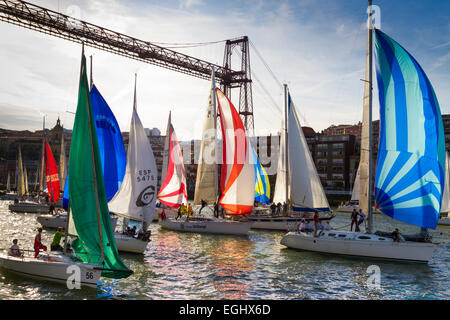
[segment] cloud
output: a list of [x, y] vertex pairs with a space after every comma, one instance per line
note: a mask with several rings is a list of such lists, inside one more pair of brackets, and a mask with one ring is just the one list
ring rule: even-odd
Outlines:
[[188, 9], [194, 6], [197, 6], [203, 4], [203, 1], [201, 0], [180, 0], [179, 4], [179, 8], [183, 9], [184, 8]]
[[[246, 1], [240, 2], [215, 2], [211, 4], [198, 0], [173, 3], [123, 0], [93, 1], [77, 1], [83, 20], [147, 41], [169, 43], [209, 42], [247, 35], [275, 75], [275, 81], [254, 50], [250, 48], [251, 69], [255, 77], [253, 81], [253, 102], [256, 134], [277, 133], [280, 127], [283, 104], [283, 91], [279, 82], [288, 84], [297, 109], [304, 121], [318, 131], [337, 123], [357, 123], [361, 118], [363, 83], [359, 80], [364, 74], [366, 43], [365, 8], [344, 12], [339, 2], [326, 3], [319, 1], [283, 2]], [[86, 56], [93, 55], [94, 82], [114, 113], [123, 132], [129, 130], [133, 97], [134, 73], [138, 72], [138, 112], [145, 127], [157, 127], [164, 133], [169, 110], [172, 110], [172, 120], [180, 140], [199, 139], [203, 125], [203, 116], [208, 100], [210, 82], [99, 50], [86, 47]], [[60, 116], [65, 128], [71, 128], [74, 116], [65, 112], [76, 109], [81, 49], [78, 44], [5, 23], [1, 23], [0, 54], [0, 68], [6, 76], [0, 78], [0, 104], [14, 105], [27, 117], [35, 118], [36, 108], [45, 111], [51, 124]], [[173, 49], [219, 65], [223, 62], [224, 46], [223, 42], [211, 45]], [[57, 10], [55, 0], [38, 0], [37, 5]], [[449, 80], [438, 82], [438, 89], [445, 94], [449, 90]], [[61, 1], [59, 11], [65, 14], [73, 1]], [[233, 56], [233, 69], [238, 70], [241, 65], [236, 50]], [[230, 98], [238, 108], [239, 92], [235, 89]], [[32, 130], [40, 129], [40, 123], [31, 121], [26, 124]], [[18, 119], [18, 114], [2, 113], [3, 117]], [[449, 60], [433, 60], [445, 67]], [[8, 121], [4, 121], [4, 127], [8, 127]]]

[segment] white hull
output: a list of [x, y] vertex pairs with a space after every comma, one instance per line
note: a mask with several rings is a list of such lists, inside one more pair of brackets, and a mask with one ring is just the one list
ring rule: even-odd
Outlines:
[[287, 247], [302, 250], [344, 255], [384, 259], [388, 259], [419, 262], [429, 262], [438, 244], [406, 241], [408, 242], [395, 242], [390, 238], [382, 237], [371, 234], [367, 234], [354, 232], [336, 231], [332, 230], [330, 231], [324, 231], [319, 237], [315, 237], [311, 234], [295, 232], [289, 232], [282, 238], [281, 243]]
[[115, 238], [117, 247], [119, 251], [124, 252], [143, 254], [149, 242], [134, 238], [134, 237], [129, 236], [116, 233], [114, 234]]
[[163, 228], [171, 230], [187, 232], [203, 233], [222, 234], [247, 235], [253, 222], [242, 222], [211, 218], [191, 218], [188, 222], [186, 219], [182, 218], [178, 220], [169, 218], [163, 220], [159, 220], [159, 223]]
[[448, 217], [443, 217], [445, 218], [440, 218], [438, 221], [438, 225], [450, 225], [450, 218]]
[[50, 260], [37, 259], [25, 257], [25, 258], [12, 257], [5, 254], [0, 254], [0, 267], [12, 272], [25, 276], [37, 279], [63, 283], [67, 284], [67, 280], [73, 273], [73, 271], [68, 273], [68, 268], [73, 265], [80, 268], [80, 284], [84, 286], [96, 286], [101, 275], [101, 270], [96, 269], [97, 267], [93, 265], [81, 263], [73, 262], [68, 259], [61, 258], [57, 256], [52, 257]]
[[[349, 213], [353, 212], [353, 209], [359, 210], [359, 206], [357, 205], [342, 205], [344, 206], [340, 206], [335, 210], [338, 212], [345, 212]], [[372, 213], [377, 214], [381, 213], [378, 209], [374, 208], [372, 209]]]
[[[251, 228], [254, 229], [277, 230], [285, 231], [294, 230], [297, 226], [302, 221], [303, 217], [274, 217], [266, 216], [268, 217], [260, 216], [249, 216], [248, 219], [253, 222]], [[313, 220], [311, 217], [306, 220]], [[330, 220], [331, 218], [324, 219], [326, 220]], [[320, 218], [323, 222], [324, 218]]]
[[41, 215], [36, 218], [37, 222], [41, 224], [43, 228], [51, 228], [56, 229], [59, 227], [65, 228], [67, 224], [67, 215], [54, 215], [56, 216], [50, 215]]
[[33, 202], [20, 202], [16, 204], [10, 204], [8, 207], [9, 210], [13, 212], [22, 213], [48, 213], [50, 208], [46, 205]]

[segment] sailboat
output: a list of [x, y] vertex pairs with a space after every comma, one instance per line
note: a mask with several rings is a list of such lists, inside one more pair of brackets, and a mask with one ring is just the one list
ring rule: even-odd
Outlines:
[[[296, 249], [361, 257], [420, 262], [427, 263], [431, 258], [438, 244], [432, 242], [426, 228], [435, 229], [439, 215], [446, 171], [445, 162], [445, 147], [443, 125], [438, 102], [428, 77], [413, 56], [394, 40], [378, 29], [372, 27], [372, 1], [369, 0], [369, 14], [366, 71], [361, 152], [360, 208], [368, 214], [368, 224], [367, 233], [339, 231], [321, 231], [317, 237], [303, 232], [290, 232], [282, 238], [281, 244]], [[372, 124], [372, 46], [373, 36], [375, 36], [376, 59], [380, 106], [380, 137], [375, 179], [375, 200], [382, 213], [396, 220], [420, 227], [420, 234], [400, 236], [396, 233], [378, 232], [373, 233], [372, 198]]]
[[[254, 199], [254, 167], [250, 162], [251, 156], [249, 140], [246, 136], [242, 121], [231, 102], [220, 90], [215, 88], [214, 70], [212, 70], [210, 94], [206, 117], [203, 129], [203, 135], [197, 177], [194, 203], [198, 203], [202, 200], [212, 203], [218, 200], [218, 180], [216, 130], [216, 97], [220, 114], [223, 141], [222, 139], [224, 153], [223, 158], [221, 186], [222, 194], [218, 202], [224, 209], [228, 215], [244, 215], [251, 212]], [[247, 235], [252, 223], [247, 221], [240, 222], [206, 215], [203, 213], [189, 217], [185, 216], [179, 219], [163, 216], [159, 222], [163, 228], [179, 231], [201, 233]], [[174, 144], [171, 142], [169, 151], [169, 164], [182, 155], [180, 149], [173, 148]], [[166, 194], [164, 188], [160, 195]], [[175, 135], [171, 134], [171, 140], [172, 142]], [[159, 197], [162, 202], [164, 197]], [[182, 168], [182, 163], [178, 166]]]
[[445, 179], [445, 183], [442, 200], [440, 214], [438, 222], [438, 225], [450, 225], [450, 218], [449, 214], [450, 210], [450, 203], [449, 174], [449, 160], [448, 153], [446, 153], [446, 162], [445, 166], [446, 170]]
[[[287, 204], [287, 212], [277, 214], [261, 215], [254, 214], [248, 218], [254, 222], [252, 228], [276, 230], [288, 230], [294, 227], [304, 219], [311, 220], [310, 213], [317, 211], [326, 213], [331, 211], [328, 202], [302, 130], [296, 110], [287, 88], [285, 85], [285, 113], [280, 140], [280, 150], [278, 162], [277, 173], [273, 203]], [[320, 220], [330, 220], [333, 216], [328, 214], [320, 217]]]
[[268, 176], [266, 171], [263, 166], [262, 166], [253, 146], [250, 144], [252, 151], [253, 158], [253, 162], [255, 167], [255, 202], [267, 205], [270, 204], [270, 184]]
[[116, 241], [121, 251], [137, 253], [143, 253], [150, 240], [150, 232], [148, 228], [155, 216], [155, 209], [157, 174], [157, 169], [152, 148], [139, 117], [137, 111], [136, 88], [137, 76], [135, 76], [134, 99], [126, 161], [125, 175], [118, 191], [109, 202], [108, 206], [110, 211], [121, 217], [138, 222], [142, 224], [141, 234], [137, 238], [124, 234], [115, 234]]
[[74, 254], [39, 254], [37, 258], [21, 257], [15, 257], [0, 253], [0, 266], [8, 270], [25, 276], [69, 284], [72, 278], [76, 279], [77, 273], [79, 285], [96, 286], [101, 276], [113, 278], [124, 278], [130, 276], [133, 272], [126, 267], [118, 254], [111, 226], [102, 174], [99, 152], [87, 82], [85, 57], [83, 50], [80, 74], [80, 80], [77, 109], [72, 138], [69, 164], [70, 190], [70, 204], [69, 235], [77, 237], [72, 242], [72, 249]]
[[27, 200], [25, 197], [27, 189], [26, 184], [26, 176], [23, 164], [22, 154], [20, 145], [18, 152], [17, 171], [17, 193], [18, 201], [9, 205], [8, 208], [11, 212], [24, 213], [39, 213], [48, 212], [48, 206], [46, 205]]
[[[157, 196], [158, 199], [161, 203], [160, 213], [165, 208], [165, 214], [167, 215], [168, 208], [179, 208], [183, 204], [187, 204], [186, 180], [181, 149], [171, 122], [171, 111], [169, 115], [168, 123], [166, 132], [165, 151], [163, 162], [163, 172], [162, 176], [164, 178]], [[172, 215], [177, 213], [176, 210], [172, 210]]]
[[[358, 168], [354, 182], [351, 198], [349, 202], [345, 204], [339, 206], [336, 210], [338, 212], [346, 212], [350, 213], [353, 212], [353, 209], [359, 210], [359, 201], [360, 179], [360, 166], [358, 166]], [[373, 207], [372, 212], [375, 213], [380, 213], [380, 211], [375, 207]]]

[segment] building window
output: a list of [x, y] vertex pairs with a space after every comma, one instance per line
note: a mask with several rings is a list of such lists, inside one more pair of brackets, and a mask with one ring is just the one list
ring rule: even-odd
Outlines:
[[335, 149], [339, 148], [340, 149], [344, 148], [344, 143], [335, 143], [334, 145], [333, 143], [333, 148]]

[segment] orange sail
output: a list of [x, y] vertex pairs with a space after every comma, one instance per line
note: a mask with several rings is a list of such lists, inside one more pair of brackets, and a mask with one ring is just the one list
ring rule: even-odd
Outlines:
[[44, 156], [46, 177], [48, 194], [49, 194], [50, 202], [58, 202], [60, 195], [60, 191], [59, 176], [56, 163], [48, 143], [47, 141], [45, 144], [45, 151]]
[[221, 175], [221, 187], [222, 195], [219, 204], [227, 210], [227, 214], [234, 215], [250, 214], [253, 208], [255, 192], [255, 173], [254, 164], [250, 162], [253, 157], [249, 139], [247, 138], [245, 128], [239, 115], [232, 103], [220, 89], [216, 89], [219, 109], [223, 141], [223, 161]]

